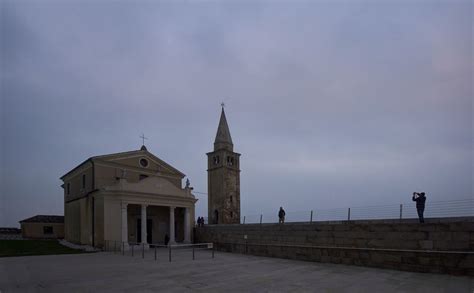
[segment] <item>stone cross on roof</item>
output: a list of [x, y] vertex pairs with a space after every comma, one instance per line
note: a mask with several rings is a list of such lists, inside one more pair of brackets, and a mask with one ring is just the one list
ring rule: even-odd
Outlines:
[[144, 145], [145, 139], [149, 139], [147, 137], [146, 138], [142, 132], [142, 135], [138, 137], [142, 138], [142, 145]]

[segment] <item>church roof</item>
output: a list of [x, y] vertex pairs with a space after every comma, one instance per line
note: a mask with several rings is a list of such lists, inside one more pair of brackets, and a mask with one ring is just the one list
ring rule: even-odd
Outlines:
[[223, 107], [222, 106], [222, 110], [218, 127], [216, 135], [214, 144], [216, 149], [216, 146], [228, 145], [233, 146], [233, 144], [230, 132]]
[[59, 178], [61, 179], [61, 180], [73, 172], [86, 163], [92, 161], [106, 159], [112, 157], [128, 156], [138, 154], [145, 154], [149, 156], [154, 159], [154, 160], [159, 162], [167, 168], [173, 171], [182, 177], [186, 176], [185, 175], [185, 174], [175, 168], [148, 151], [147, 151], [146, 147], [142, 146], [140, 150], [129, 151], [125, 152], [121, 152], [103, 155], [94, 156], [87, 159], [68, 172]]
[[50, 215], [37, 215], [20, 221], [20, 223], [64, 223], [64, 216]]

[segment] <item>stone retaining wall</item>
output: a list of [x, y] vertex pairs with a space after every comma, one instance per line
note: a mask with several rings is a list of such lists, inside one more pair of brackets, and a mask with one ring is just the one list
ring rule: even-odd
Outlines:
[[434, 221], [425, 224], [411, 223], [386, 223], [377, 221], [322, 223], [294, 223], [284, 224], [212, 225], [196, 228], [195, 235], [196, 242], [214, 242], [219, 250], [257, 255], [313, 261], [350, 264], [412, 271], [474, 275], [474, 218], [464, 218], [458, 221]]

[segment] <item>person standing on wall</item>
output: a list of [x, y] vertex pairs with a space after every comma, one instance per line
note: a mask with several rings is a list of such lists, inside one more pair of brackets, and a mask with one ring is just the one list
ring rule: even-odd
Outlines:
[[281, 224], [283, 224], [285, 220], [285, 216], [286, 214], [283, 208], [281, 206], [278, 214], [279, 220], [280, 225]]
[[415, 201], [416, 201], [416, 207], [420, 223], [424, 223], [424, 219], [423, 215], [425, 207], [426, 197], [424, 192], [419, 193], [415, 192], [413, 194], [412, 200]]

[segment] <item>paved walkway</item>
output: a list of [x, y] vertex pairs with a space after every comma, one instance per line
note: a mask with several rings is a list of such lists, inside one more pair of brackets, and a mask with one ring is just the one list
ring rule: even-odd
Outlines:
[[461, 292], [474, 293], [474, 278], [456, 276], [403, 272], [362, 267], [299, 261], [216, 252], [214, 260], [209, 251], [198, 251], [193, 262], [191, 251], [174, 252], [172, 263], [168, 261], [167, 250], [158, 251], [158, 261], [154, 261], [153, 251], [146, 252], [143, 260], [140, 253], [124, 256], [107, 252], [71, 255], [60, 255], [0, 258], [0, 289], [1, 293], [10, 292], [155, 292], [161, 291], [168, 292], [202, 291], [202, 292], [424, 292]]

